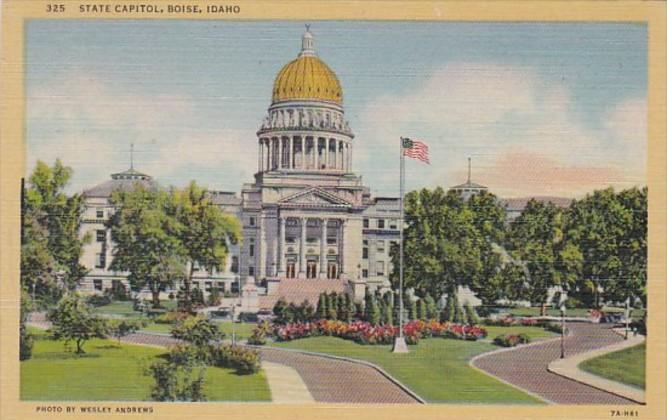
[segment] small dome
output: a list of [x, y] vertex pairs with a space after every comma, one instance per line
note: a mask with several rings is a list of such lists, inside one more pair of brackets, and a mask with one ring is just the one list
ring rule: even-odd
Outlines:
[[314, 39], [308, 28], [302, 39], [302, 49], [299, 57], [283, 67], [278, 74], [274, 82], [272, 99], [273, 103], [291, 100], [313, 100], [331, 102], [342, 106], [342, 88], [336, 74], [320, 59], [314, 54]]

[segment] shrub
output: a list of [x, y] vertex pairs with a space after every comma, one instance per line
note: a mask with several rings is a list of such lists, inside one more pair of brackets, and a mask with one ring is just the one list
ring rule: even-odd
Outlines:
[[162, 315], [157, 316], [153, 319], [155, 323], [162, 324], [173, 324], [181, 321], [185, 319], [190, 316], [188, 313], [179, 311], [172, 311], [168, 312], [160, 314]]
[[467, 323], [471, 325], [475, 325], [479, 324], [479, 318], [474, 308], [470, 302], [468, 301], [465, 305], [464, 307], [465, 313], [467, 319]]
[[127, 301], [131, 299], [130, 294], [126, 287], [122, 282], [118, 281], [112, 281], [112, 287], [104, 290], [104, 296], [106, 296], [112, 301]]
[[433, 319], [438, 317], [438, 312], [436, 303], [432, 296], [430, 294], [426, 294], [424, 298], [424, 302], [426, 306], [426, 310], [427, 314], [426, 318], [429, 319]]
[[212, 347], [211, 350], [211, 361], [215, 366], [235, 369], [237, 373], [243, 375], [257, 373], [261, 367], [261, 362], [258, 351], [240, 346], [224, 345], [226, 346]]
[[221, 340], [225, 334], [221, 332], [216, 324], [207, 318], [200, 316], [191, 316], [177, 323], [178, 324], [172, 328], [171, 333], [174, 338], [180, 339], [193, 344], [196, 346], [203, 346], [214, 340]]
[[151, 389], [151, 399], [155, 401], [205, 401], [205, 396], [203, 391], [206, 363], [197, 349], [187, 345], [177, 345], [172, 348], [165, 359], [152, 364], [146, 369], [145, 374], [154, 378], [154, 383]]
[[266, 345], [266, 336], [270, 331], [270, 327], [267, 321], [263, 321], [256, 326], [253, 330], [252, 335], [247, 339], [248, 344], [253, 345]]
[[427, 307], [425, 302], [424, 299], [419, 299], [417, 302], [417, 309], [416, 307], [417, 313], [417, 318], [421, 320], [426, 320], [428, 317]]
[[319, 319], [326, 319], [328, 313], [327, 304], [327, 297], [325, 293], [320, 293], [318, 301], [317, 308], [316, 312]]
[[213, 287], [210, 292], [207, 299], [207, 305], [210, 306], [216, 306], [220, 305], [221, 301], [221, 297], [219, 288], [215, 287]]
[[518, 335], [512, 335], [502, 334], [494, 338], [493, 343], [500, 346], [507, 347], [513, 347], [519, 344], [520, 342]]
[[100, 295], [100, 294], [91, 295], [86, 298], [86, 303], [89, 305], [96, 307], [107, 305], [111, 303], [112, 301], [111, 297], [105, 293], [105, 294]]

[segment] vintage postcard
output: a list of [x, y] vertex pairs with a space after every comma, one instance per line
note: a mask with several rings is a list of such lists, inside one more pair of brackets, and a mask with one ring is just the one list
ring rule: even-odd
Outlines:
[[388, 418], [667, 419], [665, 402], [666, 180], [665, 80], [667, 7], [664, 2], [232, 1], [9, 1], [2, 8], [1, 240], [2, 300], [2, 419], [77, 418]]

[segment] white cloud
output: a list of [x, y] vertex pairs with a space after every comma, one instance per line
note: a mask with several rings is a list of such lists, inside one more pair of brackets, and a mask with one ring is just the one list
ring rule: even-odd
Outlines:
[[[639, 97], [620, 104], [609, 104], [611, 109], [602, 128], [594, 128], [583, 114], [577, 114], [570, 94], [563, 86], [549, 84], [530, 68], [484, 63], [459, 62], [451, 64], [436, 72], [417, 89], [402, 95], [386, 95], [376, 100], [361, 113], [359, 120], [363, 126], [357, 129], [356, 149], [357, 167], [368, 173], [365, 182], [377, 188], [376, 192], [382, 194], [394, 193], [397, 166], [398, 138], [404, 135], [424, 139], [430, 146], [432, 166], [408, 163], [408, 186], [412, 188], [440, 185], [446, 187], [465, 181], [466, 156], [473, 156], [473, 179], [487, 185], [498, 194], [507, 196], [549, 194], [577, 195], [595, 188], [614, 185], [620, 188], [644, 183], [644, 165], [646, 144], [645, 125], [645, 101]], [[553, 165], [545, 173], [553, 175], [552, 182], [537, 183], [525, 178], [536, 174], [527, 168], [536, 163]], [[514, 184], [510, 186], [499, 182], [497, 170], [500, 166], [513, 173]], [[507, 156], [521, 157], [511, 166], [507, 165]], [[608, 181], [600, 178], [603, 174], [609, 175]], [[582, 177], [572, 179], [574, 172]], [[525, 161], [532, 156], [535, 162]]]

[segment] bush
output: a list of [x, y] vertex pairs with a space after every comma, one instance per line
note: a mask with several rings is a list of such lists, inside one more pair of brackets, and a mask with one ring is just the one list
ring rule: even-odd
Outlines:
[[112, 301], [111, 297], [105, 293], [105, 294], [101, 295], [97, 294], [88, 296], [86, 299], [86, 303], [89, 305], [96, 307], [107, 305], [111, 303]]
[[270, 327], [267, 321], [263, 321], [256, 326], [253, 330], [252, 335], [248, 338], [247, 343], [251, 345], [266, 345], [266, 336], [270, 331]]
[[172, 348], [165, 359], [151, 365], [146, 369], [145, 374], [153, 377], [155, 382], [151, 389], [151, 399], [155, 401], [202, 401], [206, 400], [203, 390], [205, 374], [206, 362], [201, 356], [201, 352], [193, 347], [186, 345], [177, 345]]
[[221, 301], [221, 297], [219, 288], [215, 287], [213, 287], [210, 292], [207, 299], [207, 305], [210, 306], [216, 306], [220, 305]]
[[111, 301], [127, 301], [131, 299], [130, 294], [125, 286], [122, 282], [118, 281], [112, 281], [112, 287], [104, 290], [104, 296], [108, 296]]
[[215, 366], [235, 369], [237, 373], [243, 375], [257, 373], [261, 367], [261, 361], [258, 351], [239, 346], [225, 345], [226, 346], [212, 347], [211, 350], [211, 361]]
[[34, 341], [32, 334], [28, 332], [26, 327], [25, 322], [21, 321], [20, 326], [20, 351], [19, 358], [21, 361], [26, 360], [31, 358]]
[[157, 316], [153, 319], [155, 323], [162, 324], [174, 324], [183, 320], [191, 316], [185, 312], [175, 311], [166, 312], [161, 314], [162, 315]]
[[214, 340], [221, 340], [225, 335], [213, 321], [201, 316], [191, 316], [179, 322], [176, 326], [172, 328], [171, 333], [174, 338], [180, 339], [193, 344], [196, 346], [203, 346]]
[[[499, 345], [505, 347], [514, 347], [522, 343], [522, 338], [518, 335], [512, 335], [502, 334], [498, 336], [493, 339], [494, 344]], [[524, 335], [526, 334], [521, 334]]]
[[144, 320], [138, 320], [116, 319], [111, 320], [107, 321], [108, 332], [120, 342], [121, 338], [133, 333], [146, 326], [148, 321]]
[[465, 307], [464, 305], [465, 314], [467, 319], [467, 323], [471, 325], [475, 325], [479, 324], [480, 321], [478, 316], [474, 308], [470, 302], [466, 302]]
[[52, 329], [54, 339], [63, 339], [67, 348], [70, 341], [74, 341], [77, 347], [76, 352], [78, 355], [84, 353], [83, 346], [86, 341], [92, 338], [104, 338], [106, 335], [106, 324], [104, 320], [94, 316], [91, 309], [77, 293], [71, 293], [64, 296], [59, 302], [56, 308], [52, 309], [47, 316], [48, 320], [52, 322]]

